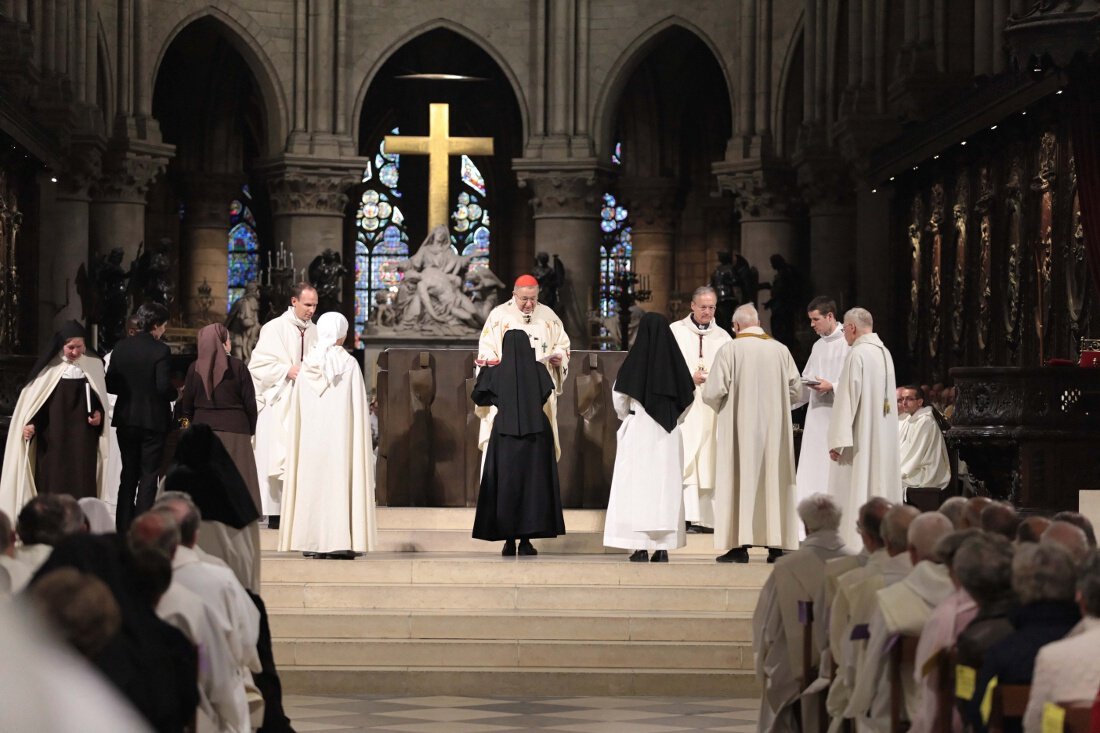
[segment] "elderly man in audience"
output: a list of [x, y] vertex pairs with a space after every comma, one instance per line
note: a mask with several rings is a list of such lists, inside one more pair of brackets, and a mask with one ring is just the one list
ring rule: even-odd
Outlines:
[[967, 503], [966, 499], [960, 496], [953, 496], [945, 500], [937, 510], [949, 518], [955, 529], [963, 529], [962, 525], [963, 515]]
[[983, 663], [985, 652], [1015, 630], [1009, 617], [1015, 606], [1015, 595], [1012, 590], [1012, 569], [1013, 545], [1000, 536], [981, 533], [964, 544], [956, 553], [953, 566], [953, 572], [959, 583], [977, 605], [979, 612], [959, 635], [956, 642], [958, 665], [969, 668], [967, 674], [974, 676]]
[[70, 496], [62, 494], [41, 494], [31, 499], [20, 511], [17, 522], [16, 532], [23, 544], [16, 551], [15, 558], [33, 575], [48, 558], [55, 545], [68, 535], [80, 533], [85, 531], [83, 515], [75, 499]]
[[[827, 709], [833, 718], [829, 730], [839, 730], [847, 709], [867, 651], [868, 626], [875, 608], [877, 591], [902, 579], [912, 568], [907, 549], [907, 533], [911, 522], [918, 512], [915, 508], [903, 505], [891, 506], [882, 499], [872, 498], [861, 510], [859, 530], [870, 556], [867, 565], [844, 574], [838, 579], [838, 589], [830, 620], [830, 646], [835, 652], [838, 669], [828, 694]], [[874, 547], [866, 510], [872, 508], [880, 522], [881, 545]], [[883, 504], [888, 508], [883, 514]]]
[[1077, 595], [1083, 618], [1062, 640], [1052, 642], [1041, 648], [1036, 658], [1028, 704], [1023, 721], [1024, 733], [1043, 733], [1043, 711], [1046, 703], [1062, 704], [1069, 703], [1092, 704], [1100, 687], [1100, 553], [1093, 549], [1078, 568]]
[[[910, 733], [947, 733], [936, 730], [937, 701], [936, 696], [939, 683], [939, 674], [936, 657], [954, 647], [958, 635], [977, 614], [977, 605], [960, 583], [954, 568], [955, 558], [960, 548], [968, 541], [981, 535], [981, 531], [972, 528], [950, 533], [939, 540], [934, 551], [948, 571], [955, 590], [934, 609], [921, 631], [914, 658], [914, 681], [920, 686], [918, 703], [912, 715]], [[962, 731], [962, 718], [957, 716], [952, 723], [952, 730]]]
[[27, 565], [16, 560], [15, 539], [15, 532], [10, 519], [5, 512], [0, 511], [0, 597], [8, 596], [21, 591], [27, 585], [33, 573]]
[[[1024, 544], [1016, 549], [1012, 564], [1012, 586], [1017, 595], [1020, 605], [1013, 617], [1015, 630], [989, 649], [979, 670], [971, 699], [964, 705], [964, 718], [977, 731], [986, 731], [987, 720], [983, 715], [983, 701], [994, 677], [999, 685], [1031, 685], [1035, 657], [1042, 646], [1064, 637], [1080, 620], [1080, 611], [1074, 599], [1076, 591], [1076, 572], [1073, 557], [1063, 548], [1055, 543]], [[1014, 733], [1022, 729], [1018, 721], [1006, 720], [1005, 733]]]
[[1076, 563], [1083, 561], [1090, 551], [1087, 535], [1077, 526], [1067, 521], [1058, 520], [1051, 523], [1041, 536], [1040, 544], [1054, 543], [1061, 546], [1068, 551]]
[[[202, 663], [199, 667], [198, 686], [200, 698], [198, 731], [217, 731], [221, 733], [249, 733], [251, 727], [245, 684], [247, 680], [229, 648], [230, 628], [219, 620], [217, 609], [173, 578], [154, 606], [158, 617], [181, 631], [202, 653]], [[168, 573], [171, 577], [171, 563], [177, 552], [181, 537], [179, 527], [171, 513], [166, 511], [150, 511], [137, 517], [131, 525], [128, 534], [128, 544], [136, 559], [144, 554], [158, 554], [168, 565]]]
[[1018, 514], [1013, 506], [1005, 502], [993, 502], [982, 509], [980, 516], [980, 528], [984, 531], [999, 534], [1011, 541], [1015, 538], [1020, 519]]
[[1015, 541], [1018, 543], [1039, 542], [1044, 531], [1050, 526], [1051, 522], [1049, 519], [1039, 516], [1031, 516], [1022, 520], [1018, 526]]
[[[871, 730], [889, 733], [889, 665], [888, 642], [891, 636], [899, 634], [917, 636], [935, 608], [955, 590], [947, 569], [939, 560], [934, 551], [937, 542], [953, 530], [950, 520], [937, 512], [927, 512], [914, 518], [908, 528], [907, 547], [912, 569], [903, 579], [877, 592], [877, 605], [870, 622], [866, 657], [858, 675], [846, 715]], [[913, 671], [904, 667], [901, 671], [906, 703], [906, 719], [911, 721], [916, 702], [916, 690], [913, 684]]]
[[1053, 521], [1064, 521], [1074, 525], [1081, 529], [1085, 534], [1090, 548], [1097, 548], [1097, 541], [1093, 526], [1090, 520], [1082, 514], [1078, 512], [1068, 511], [1062, 511], [1055, 514], [1051, 519]]
[[963, 513], [960, 529], [971, 528], [981, 528], [981, 513], [985, 508], [993, 503], [993, 500], [988, 497], [976, 496], [967, 500]]
[[846, 548], [839, 533], [841, 510], [830, 496], [818, 492], [800, 501], [796, 509], [807, 534], [798, 550], [777, 559], [775, 568], [762, 589], [754, 614], [753, 638], [757, 673], [764, 686], [758, 730], [795, 733], [801, 729], [799, 721], [807, 728], [816, 724], [817, 697], [810, 697], [802, 707], [802, 715], [796, 715], [795, 707], [802, 699], [799, 694], [811, 681], [801, 679], [803, 639], [803, 629], [799, 617], [799, 601], [811, 601], [815, 610], [812, 635], [814, 663], [818, 661], [825, 645], [824, 604], [825, 581], [824, 566], [828, 560], [852, 554], [854, 550]]

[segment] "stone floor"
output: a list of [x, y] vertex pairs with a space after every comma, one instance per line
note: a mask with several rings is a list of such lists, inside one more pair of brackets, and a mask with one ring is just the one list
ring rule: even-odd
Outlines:
[[367, 696], [317, 696], [287, 695], [283, 703], [297, 733], [308, 733], [312, 731], [438, 733], [514, 733], [522, 731], [564, 731], [576, 733], [672, 733], [678, 731], [707, 731], [727, 733], [755, 733], [759, 701], [749, 699], [626, 697], [545, 697], [541, 698], [435, 696], [413, 697]]

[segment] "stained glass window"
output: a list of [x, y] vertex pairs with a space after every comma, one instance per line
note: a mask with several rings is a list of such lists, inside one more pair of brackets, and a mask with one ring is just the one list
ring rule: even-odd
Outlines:
[[454, 210], [451, 215], [452, 224], [451, 241], [455, 251], [471, 258], [467, 271], [467, 288], [472, 289], [473, 285], [469, 281], [469, 275], [482, 268], [488, 268], [489, 262], [491, 235], [490, 215], [485, 203], [487, 188], [484, 178], [469, 156], [461, 155], [461, 182], [473, 191], [462, 190], [458, 193]]
[[[631, 228], [629, 224], [629, 210], [621, 205], [611, 193], [604, 193], [600, 216], [600, 224], [602, 235], [599, 281], [599, 314], [602, 319], [619, 317], [619, 302], [624, 278], [633, 271]], [[610, 333], [606, 326], [600, 325], [600, 348], [605, 350], [618, 347], [612, 341]]]
[[[377, 180], [377, 184], [363, 191], [357, 208], [357, 233], [355, 267], [355, 326], [357, 331], [363, 331], [377, 299], [390, 300], [404, 275], [398, 270], [409, 258], [408, 236], [404, 224], [404, 216], [397, 204], [402, 195], [398, 188], [400, 173], [400, 155], [386, 153], [383, 139], [373, 160], [373, 170], [369, 162], [363, 173], [362, 182], [369, 184]], [[394, 128], [391, 134], [399, 134], [399, 128]]]
[[227, 245], [228, 253], [227, 308], [231, 308], [234, 302], [243, 295], [245, 287], [248, 283], [258, 280], [259, 244], [255, 228], [255, 220], [249, 205], [251, 201], [250, 188], [246, 184], [242, 189], [240, 198], [231, 201], [229, 213], [229, 228]]

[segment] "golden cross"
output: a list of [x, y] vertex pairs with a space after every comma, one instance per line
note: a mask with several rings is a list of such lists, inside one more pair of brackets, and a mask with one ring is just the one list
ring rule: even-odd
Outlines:
[[386, 135], [384, 141], [386, 153], [418, 155], [427, 155], [429, 159], [429, 181], [428, 232], [438, 226], [448, 228], [448, 211], [449, 157], [456, 154], [493, 155], [493, 138], [477, 137], [449, 137], [449, 103], [430, 103], [430, 124], [428, 137]]

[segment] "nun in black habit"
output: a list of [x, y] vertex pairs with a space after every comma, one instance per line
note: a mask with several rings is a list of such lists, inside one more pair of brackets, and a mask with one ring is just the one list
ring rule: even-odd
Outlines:
[[521, 330], [509, 330], [504, 336], [500, 365], [482, 368], [470, 397], [478, 406], [495, 406], [497, 410], [485, 455], [473, 532], [474, 538], [490, 541], [505, 540], [502, 555], [511, 556], [517, 554], [516, 539], [520, 540], [519, 555], [537, 555], [530, 539], [554, 537], [565, 533], [552, 429], [543, 407], [554, 388], [549, 372], [536, 359], [527, 334]]

